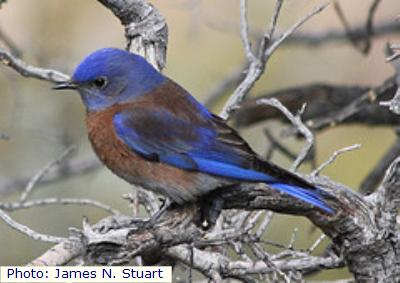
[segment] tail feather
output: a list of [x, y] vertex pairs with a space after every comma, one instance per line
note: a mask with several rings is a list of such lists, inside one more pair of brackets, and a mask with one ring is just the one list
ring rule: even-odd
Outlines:
[[289, 184], [281, 183], [275, 183], [270, 185], [272, 186], [272, 187], [278, 190], [288, 194], [294, 197], [304, 201], [318, 207], [326, 212], [331, 214], [335, 211], [325, 203], [322, 199], [320, 192], [317, 188], [313, 188], [313, 190], [312, 191], [308, 189], [293, 185]]
[[252, 182], [263, 182], [270, 185], [274, 188], [317, 207], [328, 213], [334, 213], [334, 210], [327, 205], [323, 200], [319, 189], [310, 184], [298, 176], [275, 165], [262, 161], [258, 161], [258, 165], [256, 169], [250, 168], [242, 168], [233, 164], [229, 164], [219, 161], [211, 160], [196, 156], [192, 158], [196, 162], [197, 170], [211, 174]]

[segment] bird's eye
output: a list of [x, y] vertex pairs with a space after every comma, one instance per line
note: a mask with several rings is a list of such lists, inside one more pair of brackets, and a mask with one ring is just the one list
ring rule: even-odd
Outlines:
[[107, 84], [108, 81], [107, 80], [105, 77], [100, 77], [96, 78], [93, 82], [93, 85], [98, 88], [104, 88]]

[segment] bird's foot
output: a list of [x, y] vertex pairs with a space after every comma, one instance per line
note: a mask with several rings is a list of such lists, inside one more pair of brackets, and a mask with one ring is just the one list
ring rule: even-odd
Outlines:
[[161, 217], [173, 204], [173, 203], [169, 198], [165, 198], [160, 208], [160, 209], [155, 212], [148, 221], [146, 226], [150, 227], [154, 226]]
[[201, 227], [206, 230], [208, 230], [215, 225], [216, 222], [223, 208], [224, 201], [223, 199], [218, 197], [214, 197], [211, 201], [209, 200], [204, 201], [202, 206], [201, 204]]

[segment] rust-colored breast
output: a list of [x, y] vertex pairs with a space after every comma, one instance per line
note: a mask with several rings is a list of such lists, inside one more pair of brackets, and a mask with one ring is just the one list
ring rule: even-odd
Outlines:
[[114, 130], [113, 121], [113, 116], [118, 112], [125, 108], [119, 104], [104, 111], [94, 112], [90, 112], [87, 114], [86, 121], [89, 139], [95, 152], [103, 163], [112, 171], [132, 184], [132, 178], [139, 174], [137, 168], [143, 165], [139, 163], [144, 162], [144, 161], [127, 147], [117, 136]]
[[215, 178], [196, 172], [185, 171], [175, 167], [162, 163], [149, 161], [138, 155], [127, 146], [117, 135], [114, 129], [113, 122], [113, 116], [120, 111], [128, 108], [132, 111], [141, 103], [133, 103], [129, 104], [116, 105], [103, 111], [87, 113], [86, 120], [89, 138], [94, 150], [102, 162], [115, 174], [132, 184], [140, 185], [145, 188], [168, 196], [179, 203], [195, 200], [199, 196], [215, 188], [218, 182]]

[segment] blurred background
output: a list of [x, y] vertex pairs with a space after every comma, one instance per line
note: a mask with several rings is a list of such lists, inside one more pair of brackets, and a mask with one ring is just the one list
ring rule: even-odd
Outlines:
[[[68, 145], [76, 144], [78, 149], [70, 159], [84, 160], [93, 156], [87, 137], [84, 121], [84, 109], [77, 94], [73, 92], [54, 92], [49, 83], [22, 77], [5, 66], [0, 66], [0, 133], [10, 136], [8, 140], [0, 140], [0, 193], [2, 184], [28, 176], [32, 176], [61, 153]], [[21, 57], [30, 64], [59, 70], [71, 74], [76, 64], [87, 54], [99, 48], [112, 46], [124, 48], [125, 44], [123, 28], [111, 12], [95, 1], [61, 0], [41, 0], [31, 1], [9, 0], [0, 8], [0, 28], [16, 45], [21, 52]], [[203, 101], [216, 85], [240, 66], [245, 58], [239, 34], [239, 1], [225, 0], [152, 0], [154, 4], [166, 18], [169, 28], [169, 41], [165, 73], [190, 91], [198, 100]], [[329, 44], [314, 48], [301, 45], [291, 45], [280, 48], [269, 62], [265, 74], [252, 91], [250, 95], [317, 82], [372, 86], [377, 85], [393, 74], [392, 66], [385, 62], [384, 46], [386, 42], [400, 42], [400, 37], [399, 33], [373, 40], [372, 50], [366, 57], [347, 42]], [[383, 127], [364, 127], [355, 125], [326, 130], [317, 135], [317, 164], [324, 161], [337, 149], [356, 143], [362, 144], [362, 149], [341, 155], [336, 162], [322, 173], [355, 189], [395, 139], [392, 129]], [[29, 199], [49, 197], [92, 198], [108, 204], [124, 213], [130, 213], [129, 203], [120, 196], [131, 191], [131, 186], [113, 175], [104, 167], [87, 174], [79, 174], [66, 180], [44, 186], [38, 185]], [[54, 235], [68, 236], [68, 227], [81, 227], [82, 216], [87, 216], [92, 224], [108, 214], [100, 209], [83, 206], [67, 206], [55, 205], [19, 211], [11, 214], [14, 219], [38, 231]], [[0, 265], [23, 265], [47, 250], [51, 245], [35, 241], [15, 231], [0, 221]], [[306, 219], [276, 215], [265, 237], [269, 240], [287, 244], [295, 227], [300, 228], [294, 248], [307, 248], [320, 236], [319, 231], [310, 230], [311, 226]], [[284, 30], [321, 2], [313, 0], [285, 0], [277, 31]], [[250, 32], [262, 31], [268, 22], [275, 1], [253, 0], [249, 2]], [[325, 11], [311, 19], [301, 28], [302, 32], [321, 32], [331, 28], [342, 29], [341, 24], [332, 7], [328, 7]], [[371, 1], [361, 0], [341, 1], [341, 5], [351, 25], [357, 26], [364, 23]], [[375, 16], [375, 23], [393, 21], [400, 12], [399, 0], [386, 0], [381, 3]], [[266, 140], [261, 131], [266, 125], [246, 129], [242, 133], [256, 151], [262, 155], [267, 149]], [[336, 279], [348, 277], [346, 270], [322, 272], [314, 278]], [[5, 194], [0, 194], [0, 202], [14, 201], [20, 197], [21, 184]], [[290, 161], [276, 154], [274, 162], [286, 167], [290, 165]], [[297, 151], [301, 149], [302, 141], [284, 141]], [[220, 111], [225, 98], [211, 109], [216, 113]], [[300, 168], [303, 173], [311, 169], [307, 165]], [[273, 130], [278, 127], [278, 123], [269, 123]]]

